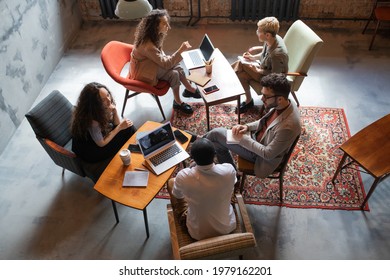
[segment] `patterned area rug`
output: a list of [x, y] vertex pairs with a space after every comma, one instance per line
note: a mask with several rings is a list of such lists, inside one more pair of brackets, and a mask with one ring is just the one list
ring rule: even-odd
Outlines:
[[[284, 184], [283, 205], [279, 201], [279, 184], [277, 179], [260, 179], [253, 176], [247, 177], [243, 195], [245, 202], [249, 204], [286, 206], [286, 207], [352, 210], [358, 210], [365, 196], [364, 190], [359, 172], [349, 168], [345, 169], [335, 182], [336, 187], [330, 183], [342, 155], [338, 147], [350, 137], [347, 121], [343, 109], [308, 107], [300, 107], [302, 126], [302, 133], [299, 141], [290, 159], [284, 178]], [[206, 114], [204, 105], [200, 103], [193, 103], [194, 113], [190, 118], [178, 112], [174, 112], [171, 122], [175, 127], [197, 133], [199, 135], [205, 134], [207, 130], [206, 123]], [[210, 129], [223, 126], [228, 128], [237, 123], [237, 116], [234, 112], [235, 105], [222, 104], [210, 107]], [[260, 114], [259, 108], [256, 106], [241, 116], [241, 123], [246, 123], [258, 119]], [[167, 197], [166, 191], [162, 190], [158, 197]]]

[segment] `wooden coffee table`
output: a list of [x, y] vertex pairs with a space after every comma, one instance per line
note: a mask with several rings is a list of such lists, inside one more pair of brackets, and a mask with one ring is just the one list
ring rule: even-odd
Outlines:
[[[389, 114], [367, 126], [348, 139], [348, 140], [339, 147], [344, 153], [342, 158], [333, 177], [332, 182], [334, 184], [335, 179], [342, 169], [348, 167], [351, 163], [356, 163], [364, 169], [366, 173], [368, 173], [374, 177], [374, 181], [370, 188], [368, 193], [361, 206], [362, 210], [374, 191], [379, 182], [383, 180], [390, 175], [390, 143], [389, 139], [390, 131], [390, 114]], [[351, 160], [349, 162], [344, 165], [344, 164], [348, 156]]]
[[[146, 207], [147, 207], [171, 176], [176, 167], [173, 167], [158, 176], [150, 172], [149, 176], [148, 185], [146, 188], [133, 187], [122, 187], [123, 178], [126, 171], [132, 171], [136, 168], [145, 168], [142, 164], [144, 160], [143, 155], [139, 153], [131, 153], [131, 163], [128, 167], [123, 165], [118, 152], [118, 153], [111, 161], [95, 185], [94, 189], [111, 200], [117, 224], [120, 223], [116, 206], [116, 202], [129, 207], [143, 211], [144, 216], [144, 220], [147, 237], [149, 237], [149, 231]], [[140, 127], [136, 132], [152, 130], [162, 124], [160, 123], [148, 121]], [[134, 134], [122, 148], [127, 148], [129, 144], [133, 144], [136, 143], [136, 134]], [[185, 150], [189, 144], [189, 139], [186, 143], [181, 145]], [[181, 131], [190, 139], [191, 137], [187, 132]]]
[[[213, 53], [211, 59], [214, 58], [213, 62], [213, 66], [212, 73], [207, 75], [212, 79], [204, 87], [198, 86], [205, 104], [206, 108], [207, 125], [207, 129], [210, 130], [209, 115], [209, 107], [215, 105], [236, 100], [237, 100], [237, 104], [238, 112], [237, 116], [238, 118], [238, 125], [240, 122], [240, 114], [239, 110], [240, 104], [240, 96], [245, 93], [245, 92], [236, 74], [228, 61], [222, 53], [217, 47]], [[218, 85], [219, 90], [207, 95], [203, 93], [203, 89], [212, 85]], [[205, 67], [190, 70], [190, 74], [195, 72], [206, 75], [205, 72]]]

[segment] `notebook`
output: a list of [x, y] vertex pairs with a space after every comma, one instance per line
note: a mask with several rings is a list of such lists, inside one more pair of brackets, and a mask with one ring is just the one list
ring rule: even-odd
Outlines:
[[181, 54], [186, 68], [189, 70], [202, 67], [205, 65], [204, 60], [208, 61], [210, 58], [214, 50], [214, 47], [212, 43], [207, 34], [205, 34], [200, 45], [198, 49], [194, 49], [186, 51]]
[[174, 166], [188, 158], [189, 155], [176, 140], [175, 136], [172, 129], [171, 123], [169, 122], [163, 124], [154, 130], [142, 133], [137, 133], [136, 137], [145, 161], [145, 166], [151, 169], [151, 171], [157, 175], [159, 175]]
[[248, 130], [245, 134], [241, 134], [235, 135], [233, 134], [231, 129], [229, 129], [228, 131], [227, 129], [226, 142], [228, 144], [238, 144], [244, 135], [250, 135], [250, 133]]

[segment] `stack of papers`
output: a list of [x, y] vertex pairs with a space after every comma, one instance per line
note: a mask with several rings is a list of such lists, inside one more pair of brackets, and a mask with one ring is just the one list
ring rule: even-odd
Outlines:
[[125, 174], [122, 186], [125, 187], [146, 187], [148, 183], [149, 172], [147, 171], [126, 171]]

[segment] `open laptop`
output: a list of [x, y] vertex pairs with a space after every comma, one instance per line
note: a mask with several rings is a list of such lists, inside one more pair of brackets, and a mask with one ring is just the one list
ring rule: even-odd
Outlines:
[[176, 140], [170, 122], [163, 124], [154, 130], [141, 133], [137, 133], [136, 137], [141, 151], [145, 159], [145, 166], [147, 167], [157, 175], [159, 175], [189, 157], [189, 155]]
[[210, 58], [214, 50], [214, 47], [212, 43], [207, 34], [205, 34], [200, 45], [198, 49], [194, 49], [186, 51], [181, 54], [186, 68], [189, 70], [202, 67], [205, 65], [204, 60], [208, 61]]

